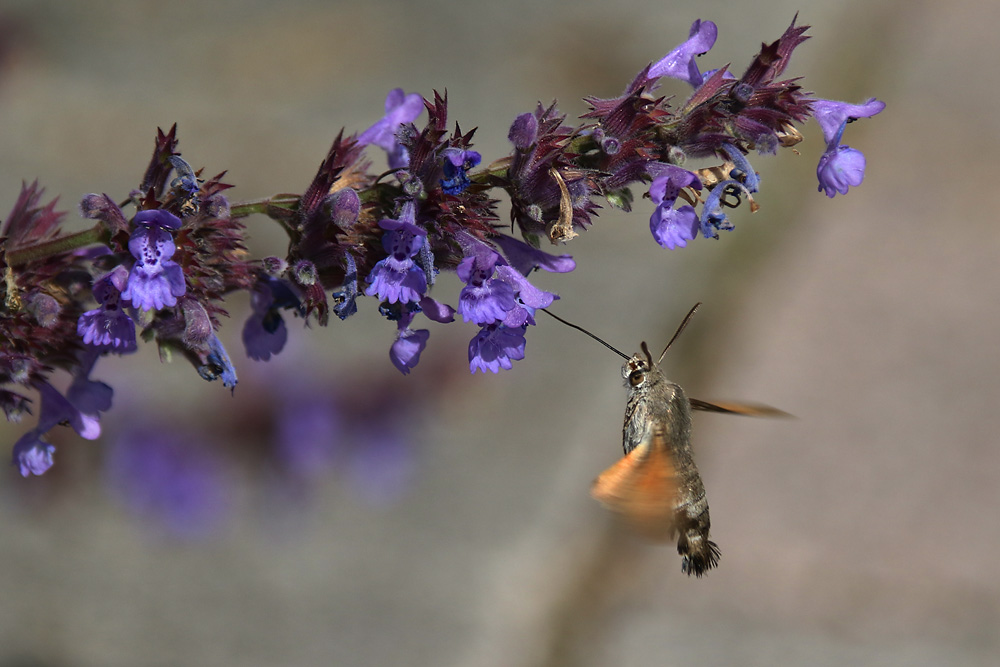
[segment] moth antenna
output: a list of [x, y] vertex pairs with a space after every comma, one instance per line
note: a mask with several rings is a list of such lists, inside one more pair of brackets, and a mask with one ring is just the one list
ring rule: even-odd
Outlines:
[[697, 309], [701, 306], [701, 302], [697, 302], [691, 309], [685, 317], [672, 337], [667, 344], [657, 361], [657, 365], [659, 365], [668, 350], [686, 327]]
[[541, 308], [541, 310], [562, 323], [585, 334], [603, 345], [623, 358], [629, 361], [630, 357], [617, 349], [599, 337], [580, 326], [574, 324], [552, 313], [545, 308]]

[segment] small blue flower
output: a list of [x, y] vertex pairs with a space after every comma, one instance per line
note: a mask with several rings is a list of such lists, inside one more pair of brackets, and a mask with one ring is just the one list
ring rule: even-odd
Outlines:
[[382, 148], [387, 152], [390, 169], [398, 169], [407, 167], [409, 163], [409, 156], [405, 148], [397, 141], [396, 134], [402, 124], [413, 122], [420, 114], [424, 108], [423, 99], [419, 94], [413, 93], [406, 95], [402, 89], [397, 88], [390, 91], [386, 98], [385, 105], [385, 115], [378, 121], [359, 136], [357, 141], [358, 145], [374, 144]]
[[334, 292], [333, 296], [336, 303], [333, 308], [338, 317], [343, 320], [357, 312], [357, 306], [356, 301], [358, 294], [358, 277], [356, 263], [353, 257], [350, 253], [345, 253], [345, 274], [343, 286]]
[[288, 284], [281, 280], [265, 275], [260, 278], [251, 292], [251, 307], [253, 312], [247, 320], [243, 329], [242, 338], [248, 358], [266, 361], [274, 354], [278, 354], [285, 346], [288, 336], [288, 331], [280, 311], [282, 309], [300, 307], [300, 302]]
[[654, 171], [655, 175], [649, 189], [650, 198], [657, 206], [650, 218], [650, 229], [654, 239], [662, 247], [672, 249], [679, 247], [685, 247], [687, 242], [695, 237], [698, 229], [698, 217], [691, 205], [685, 205], [676, 210], [672, 208], [682, 189], [688, 186], [701, 191], [701, 180], [693, 173], [672, 165], [658, 165]]
[[442, 151], [444, 179], [440, 180], [444, 194], [458, 195], [472, 183], [467, 175], [468, 170], [477, 166], [481, 160], [481, 155], [476, 151], [453, 148], [448, 148]]
[[213, 332], [209, 341], [209, 351], [206, 358], [206, 363], [197, 369], [200, 376], [207, 381], [213, 381], [221, 378], [224, 386], [234, 391], [235, 387], [238, 382], [235, 368], [227, 352], [215, 333]]
[[15, 444], [12, 454], [12, 462], [19, 467], [22, 476], [41, 475], [52, 466], [55, 447], [42, 439], [45, 434], [59, 424], [68, 424], [82, 437], [93, 440], [100, 435], [101, 430], [98, 420], [99, 412], [108, 410], [111, 405], [112, 389], [103, 383], [87, 379], [99, 353], [95, 350], [86, 354], [65, 397], [47, 382], [40, 382], [36, 386], [40, 396], [41, 408], [37, 427], [23, 435]]
[[832, 198], [838, 193], [846, 195], [850, 187], [860, 185], [863, 181], [866, 163], [863, 153], [840, 143], [847, 124], [857, 119], [876, 115], [885, 108], [885, 103], [872, 98], [860, 105], [856, 105], [828, 100], [814, 100], [811, 104], [811, 109], [824, 134], [828, 146], [817, 165], [818, 190]]
[[678, 46], [650, 67], [648, 74], [650, 78], [666, 76], [686, 81], [696, 89], [705, 81], [696, 63], [696, 57], [709, 51], [715, 43], [718, 31], [715, 22], [697, 20], [692, 24], [689, 34], [689, 39]]
[[471, 321], [479, 325], [488, 324], [504, 319], [508, 311], [515, 307], [516, 301], [513, 287], [508, 283], [492, 277], [497, 263], [501, 259], [499, 254], [491, 250], [485, 249], [483, 251], [466, 257], [457, 268], [458, 277], [466, 283], [460, 292], [458, 310], [466, 322]]
[[18, 466], [20, 474], [25, 477], [32, 475], [41, 475], [51, 468], [54, 462], [53, 456], [55, 451], [55, 447], [41, 439], [41, 434], [36, 430], [32, 430], [22, 436], [15, 444], [13, 448], [13, 464]]
[[111, 408], [113, 397], [113, 389], [105, 383], [88, 379], [100, 353], [97, 349], [89, 349], [82, 353], [80, 359], [80, 365], [74, 374], [73, 380], [66, 392], [66, 399], [78, 415], [78, 422], [74, 424], [74, 428], [82, 438], [90, 440], [98, 438], [101, 433], [99, 418], [101, 412], [105, 412]]
[[425, 295], [419, 302], [419, 308], [427, 318], [440, 323], [449, 323], [454, 321], [455, 309], [448, 305], [437, 301], [430, 297]]
[[158, 309], [176, 305], [176, 297], [185, 295], [186, 287], [181, 266], [170, 259], [177, 250], [169, 230], [177, 230], [181, 224], [180, 219], [165, 210], [157, 209], [139, 212], [135, 217], [136, 226], [129, 240], [128, 247], [136, 261], [129, 276], [126, 288], [122, 293], [122, 298], [131, 301], [134, 306], [143, 310]]
[[718, 238], [718, 231], [731, 231], [734, 227], [723, 210], [722, 197], [728, 194], [733, 190], [741, 191], [749, 197], [750, 193], [744, 184], [738, 181], [730, 179], [718, 183], [711, 191], [704, 204], [700, 225], [701, 232], [705, 238]]
[[741, 181], [749, 192], [754, 193], [759, 191], [760, 178], [753, 168], [744, 154], [732, 144], [724, 143], [721, 147], [735, 167], [729, 174], [730, 178]]
[[478, 370], [485, 372], [499, 373], [500, 369], [511, 369], [513, 360], [520, 360], [524, 358], [526, 341], [524, 335], [526, 330], [526, 326], [510, 328], [502, 324], [491, 324], [483, 327], [479, 333], [470, 341], [469, 350], [470, 371], [474, 374]]
[[123, 266], [118, 266], [108, 273], [94, 281], [92, 292], [95, 298], [100, 304], [99, 308], [83, 313], [78, 320], [77, 331], [85, 344], [104, 350], [108, 350], [120, 353], [128, 353], [137, 350], [135, 327], [133, 320], [122, 308], [120, 303], [122, 291], [128, 279], [128, 272]]
[[403, 375], [409, 374], [410, 370], [416, 366], [419, 361], [420, 355], [426, 345], [430, 332], [424, 329], [414, 330], [404, 327], [398, 331], [397, 337], [390, 350], [390, 360]]
[[504, 235], [500, 235], [492, 239], [501, 249], [505, 255], [508, 262], [521, 273], [526, 275], [535, 269], [539, 268], [549, 272], [564, 273], [574, 270], [576, 266], [575, 262], [570, 255], [553, 255], [545, 252], [517, 239]]
[[391, 303], [414, 303], [419, 301], [427, 287], [427, 279], [423, 271], [412, 259], [420, 250], [427, 232], [414, 224], [415, 214], [415, 204], [408, 200], [404, 205], [399, 220], [383, 219], [378, 225], [387, 231], [382, 237], [383, 248], [390, 254], [384, 259], [379, 261], [368, 276], [369, 285], [365, 292], [366, 296], [376, 296], [381, 301]]
[[833, 198], [836, 193], [847, 194], [850, 186], [857, 187], [863, 182], [866, 164], [866, 159], [862, 152], [845, 145], [838, 145], [827, 151], [821, 156], [817, 169], [817, 176], [819, 183], [819, 190], [824, 191], [827, 196]]

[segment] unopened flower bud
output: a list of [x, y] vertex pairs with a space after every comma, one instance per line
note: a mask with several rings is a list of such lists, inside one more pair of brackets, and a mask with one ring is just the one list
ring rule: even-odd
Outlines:
[[307, 287], [317, 283], [318, 275], [315, 265], [311, 262], [307, 260], [301, 260], [295, 266], [293, 270], [293, 277], [297, 284]]
[[42, 292], [36, 292], [27, 298], [27, 310], [35, 318], [39, 325], [45, 328], [52, 328], [57, 322], [61, 307], [58, 301], [51, 296]]
[[360, 212], [361, 201], [356, 191], [351, 188], [344, 188], [333, 193], [328, 199], [328, 204], [331, 218], [338, 227], [344, 230], [351, 228], [357, 220]]

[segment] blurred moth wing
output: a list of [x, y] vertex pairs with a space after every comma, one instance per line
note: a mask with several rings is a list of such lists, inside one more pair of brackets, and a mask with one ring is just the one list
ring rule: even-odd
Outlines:
[[607, 508], [623, 517], [635, 531], [650, 540], [665, 541], [672, 539], [676, 532], [676, 523], [674, 518], [679, 502], [677, 486], [677, 473], [663, 432], [655, 431], [621, 459], [599, 475], [592, 485], [591, 495]]
[[793, 416], [788, 413], [768, 405], [736, 402], [724, 402], [716, 401], [710, 402], [694, 398], [689, 398], [690, 408], [695, 410], [718, 413], [760, 417], [769, 417], [776, 418], [780, 417], [789, 418]]

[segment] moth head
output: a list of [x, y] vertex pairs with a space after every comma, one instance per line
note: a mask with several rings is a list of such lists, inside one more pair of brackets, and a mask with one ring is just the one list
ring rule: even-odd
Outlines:
[[641, 346], [642, 352], [634, 354], [622, 367], [622, 375], [625, 380], [627, 387], [636, 388], [642, 385], [645, 381], [647, 375], [653, 366], [652, 358], [646, 343], [642, 341]]

